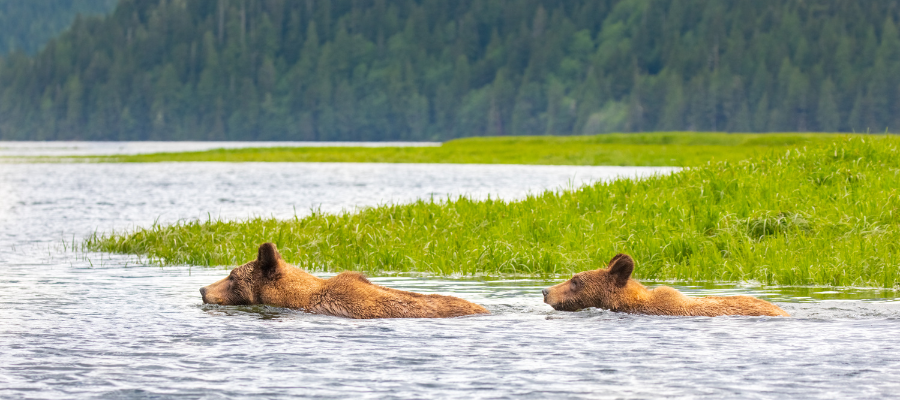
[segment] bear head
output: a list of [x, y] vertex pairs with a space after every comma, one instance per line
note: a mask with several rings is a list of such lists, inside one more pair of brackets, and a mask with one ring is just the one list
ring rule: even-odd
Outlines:
[[617, 254], [609, 263], [607, 267], [578, 273], [567, 281], [543, 290], [544, 302], [550, 305], [555, 309], [561, 311], [575, 311], [585, 308], [594, 307], [613, 310], [617, 310], [629, 296], [628, 284], [634, 268], [634, 261], [630, 256], [623, 254]]
[[203, 303], [225, 305], [242, 305], [259, 304], [260, 287], [278, 280], [282, 274], [282, 269], [286, 267], [280, 254], [273, 243], [264, 243], [259, 247], [257, 259], [235, 268], [231, 271], [228, 277], [200, 289]]

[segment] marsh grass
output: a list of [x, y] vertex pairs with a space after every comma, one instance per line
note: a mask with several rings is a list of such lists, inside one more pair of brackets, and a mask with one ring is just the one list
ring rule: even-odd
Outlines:
[[487, 164], [664, 166], [698, 166], [710, 161], [741, 160], [761, 155], [774, 147], [785, 148], [802, 144], [823, 143], [833, 141], [838, 135], [824, 134], [758, 134], [686, 133], [609, 134], [586, 136], [487, 137], [452, 140], [437, 147], [310, 147], [224, 149], [197, 152], [167, 153], [123, 156], [87, 157], [90, 161], [111, 162], [214, 161], [227, 162], [367, 162], [390, 163], [464, 163]]
[[375, 275], [393, 272], [421, 272], [438, 275], [477, 276], [495, 275], [552, 276], [601, 267], [614, 253], [626, 252], [639, 262], [634, 274], [639, 279], [693, 281], [750, 281], [764, 284], [846, 286], [896, 288], [900, 283], [900, 163], [899, 140], [892, 137], [850, 137], [784, 150], [773, 150], [753, 160], [712, 162], [674, 174], [593, 184], [573, 190], [548, 191], [517, 201], [455, 199], [431, 200], [369, 208], [333, 215], [316, 212], [309, 216], [287, 220], [259, 218], [240, 221], [188, 221], [119, 233], [97, 234], [86, 243], [93, 250], [145, 255], [159, 264], [236, 265], [253, 258], [260, 242], [275, 241], [288, 261], [306, 269], [322, 271], [359, 270]]

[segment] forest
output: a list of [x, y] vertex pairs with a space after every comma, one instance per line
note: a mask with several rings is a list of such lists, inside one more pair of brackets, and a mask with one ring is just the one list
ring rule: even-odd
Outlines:
[[468, 136], [585, 134], [642, 131], [798, 132], [891, 132], [900, 129], [900, 5], [894, 0], [746, 0], [724, 1], [682, 0], [209, 0], [121, 0], [109, 15], [78, 17], [70, 28], [33, 54], [17, 50], [0, 58], [0, 140], [444, 140]]
[[95, 15], [104, 14], [112, 10], [116, 4], [116, 0], [0, 0], [0, 55], [16, 50], [20, 50], [30, 54], [37, 52], [45, 42], [67, 29], [78, 15]]

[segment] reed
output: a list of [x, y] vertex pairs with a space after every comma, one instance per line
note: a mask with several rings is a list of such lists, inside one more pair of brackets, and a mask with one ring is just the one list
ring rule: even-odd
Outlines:
[[259, 218], [240, 221], [205, 220], [153, 226], [122, 233], [96, 234], [86, 242], [90, 249], [143, 255], [161, 264], [234, 265], [252, 258], [260, 242], [275, 241], [288, 261], [306, 269], [324, 271], [357, 270], [373, 274], [408, 272], [461, 276], [509, 275], [530, 276], [554, 276], [600, 267], [616, 252], [630, 253], [637, 261], [636, 278], [648, 280], [709, 281], [744, 281], [793, 286], [804, 285], [898, 287], [900, 276], [900, 139], [884, 137], [834, 137], [785, 150], [777, 146], [752, 160], [711, 162], [667, 175], [599, 183], [572, 190], [548, 191], [517, 201], [488, 200], [474, 201], [464, 197], [379, 206], [338, 214], [315, 213], [289, 220]]

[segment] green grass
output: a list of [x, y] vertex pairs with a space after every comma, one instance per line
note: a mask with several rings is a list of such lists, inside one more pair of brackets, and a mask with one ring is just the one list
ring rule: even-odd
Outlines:
[[437, 147], [376, 148], [354, 147], [315, 147], [222, 149], [208, 151], [121, 156], [89, 157], [92, 161], [109, 162], [164, 162], [209, 161], [232, 162], [366, 162], [389, 163], [463, 163], [488, 164], [591, 165], [663, 166], [698, 166], [710, 161], [741, 160], [758, 156], [774, 148], [785, 148], [802, 144], [826, 143], [835, 139], [836, 135], [824, 134], [736, 134], [714, 133], [649, 133], [645, 134], [609, 134], [589, 136], [561, 136], [471, 138], [454, 140]]
[[275, 241], [288, 261], [306, 269], [323, 271], [358, 270], [374, 274], [418, 271], [440, 275], [483, 276], [487, 275], [552, 276], [599, 267], [618, 251], [632, 254], [639, 264], [634, 273], [638, 279], [693, 281], [746, 281], [793, 286], [802, 285], [898, 287], [900, 279], [900, 138], [880, 136], [839, 138], [831, 136], [828, 141], [814, 140], [788, 150], [777, 146], [752, 160], [712, 162], [669, 175], [596, 184], [573, 190], [540, 193], [519, 201], [474, 201], [464, 198], [381, 206], [338, 215], [320, 214], [290, 220], [254, 219], [239, 221], [190, 221], [167, 226], [157, 225], [129, 232], [96, 235], [86, 243], [90, 249], [143, 255], [160, 264], [235, 265], [253, 258], [260, 242]]

